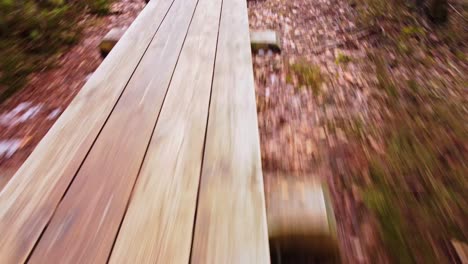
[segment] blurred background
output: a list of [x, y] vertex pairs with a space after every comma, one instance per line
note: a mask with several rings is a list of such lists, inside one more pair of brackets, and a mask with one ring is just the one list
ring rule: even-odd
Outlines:
[[[328, 185], [337, 223], [337, 234], [343, 263], [463, 263], [459, 248], [466, 248], [468, 232], [468, 148], [468, 78], [467, 50], [468, 3], [464, 0], [248, 0], [250, 26], [252, 30], [274, 30], [280, 37], [279, 50], [259, 49], [253, 55], [265, 188], [267, 193], [273, 190], [278, 182], [287, 179], [299, 181], [320, 180]], [[145, 0], [0, 0], [0, 189], [4, 186], [57, 119], [103, 59], [98, 47], [102, 39], [112, 28], [129, 26], [145, 5]]]

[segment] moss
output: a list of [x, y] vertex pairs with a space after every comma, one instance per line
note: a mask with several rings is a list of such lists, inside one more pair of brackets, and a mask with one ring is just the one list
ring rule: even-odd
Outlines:
[[[340, 127], [344, 132], [347, 136], [352, 137], [358, 141], [365, 140], [366, 136], [369, 132], [369, 125], [364, 122], [362, 117], [358, 116], [353, 116], [346, 120], [343, 120], [342, 123], [338, 123], [337, 127]], [[341, 119], [337, 119], [337, 121], [339, 120]]]
[[396, 87], [391, 79], [385, 62], [381, 56], [375, 56], [374, 59], [375, 64], [376, 68], [376, 75], [378, 82], [378, 87], [385, 91], [389, 97], [394, 98], [398, 96], [398, 91]]
[[111, 1], [107, 0], [95, 0], [93, 1], [88, 1], [88, 3], [87, 3], [89, 7], [91, 12], [100, 15], [105, 15], [110, 13]]
[[[372, 155], [369, 161], [369, 172], [372, 182], [366, 191], [364, 197], [365, 205], [378, 217], [382, 238], [394, 259], [398, 263], [411, 263], [415, 262], [428, 263], [444, 263], [448, 262], [443, 254], [435, 254], [432, 241], [446, 241], [455, 237], [464, 240], [460, 226], [460, 219], [466, 219], [467, 206], [463, 199], [467, 184], [465, 176], [468, 172], [463, 160], [464, 155], [458, 144], [458, 140], [463, 141], [463, 125], [458, 128], [454, 127], [462, 124], [463, 116], [459, 111], [459, 107], [439, 101], [431, 101], [432, 107], [431, 111], [412, 105], [408, 113], [402, 112], [401, 105], [392, 109], [398, 109], [398, 119], [388, 123], [386, 127], [388, 141], [385, 154], [378, 158]], [[426, 100], [430, 100], [424, 92], [423, 88], [412, 79], [408, 83], [409, 88]], [[427, 234], [426, 230], [438, 230]], [[413, 223], [417, 218], [417, 224]]]
[[336, 65], [337, 64], [346, 64], [352, 61], [352, 58], [350, 56], [340, 53], [339, 52], [335, 60]]
[[404, 41], [400, 40], [397, 44], [397, 49], [401, 54], [408, 55], [408, 56], [412, 54], [414, 50], [413, 48]]
[[[445, 247], [453, 237], [463, 241], [467, 239], [463, 229], [468, 210], [468, 204], [464, 198], [468, 186], [465, 143], [468, 139], [466, 112], [464, 101], [455, 95], [466, 87], [466, 80], [455, 79], [448, 83], [444, 77], [429, 75], [417, 80], [411, 79], [404, 82], [395, 79], [384, 57], [378, 53], [368, 56], [374, 62], [379, 88], [387, 94], [389, 99], [384, 102], [388, 115], [382, 110], [383, 122], [379, 124], [379, 139], [385, 140], [384, 153], [368, 147], [367, 152], [368, 172], [371, 178], [370, 183], [366, 182], [364, 197], [365, 206], [378, 218], [381, 237], [393, 259], [392, 263], [451, 263]], [[387, 48], [401, 52], [397, 56], [428, 68], [434, 67], [435, 62], [431, 54], [433, 41], [441, 42], [448, 46], [458, 60], [466, 60], [463, 47], [467, 32], [463, 28], [464, 22], [462, 17], [454, 15], [447, 24], [429, 29], [416, 12], [403, 1], [394, 1], [364, 0], [367, 13], [373, 22], [388, 29], [383, 36]], [[455, 94], [449, 95], [446, 91], [447, 86], [453, 86]], [[400, 11], [407, 14], [396, 15], [398, 2], [402, 3]], [[431, 33], [431, 38], [426, 38], [428, 29]]]
[[407, 81], [408, 86], [412, 92], [417, 93], [421, 90], [419, 86], [415, 80], [412, 79]]
[[380, 163], [380, 162], [374, 159], [373, 158], [370, 162], [369, 167], [369, 174], [372, 180], [375, 184], [382, 184], [385, 179], [386, 174], [385, 173], [383, 166]]
[[310, 64], [306, 62], [298, 62], [300, 63], [295, 63], [290, 66], [291, 73], [298, 79], [299, 85], [304, 86], [312, 90], [314, 95], [318, 95], [321, 91], [321, 87], [324, 81], [323, 75], [319, 67], [315, 65]]
[[291, 73], [287, 73], [286, 76], [286, 83], [291, 84], [293, 84], [293, 77]]
[[364, 193], [363, 198], [365, 205], [374, 212], [379, 220], [382, 238], [397, 263], [415, 263], [413, 255], [409, 250], [408, 243], [405, 238], [405, 232], [402, 221], [402, 217], [399, 211], [395, 206], [396, 203], [392, 200], [392, 196], [386, 191], [372, 188], [368, 188]]
[[422, 27], [414, 26], [406, 26], [402, 28], [401, 33], [404, 37], [410, 37], [425, 36], [425, 32], [423, 28]]
[[54, 0], [40, 1], [28, 0], [20, 1], [0, 0], [0, 102], [12, 95], [24, 85], [29, 74], [37, 70], [46, 68], [53, 64], [53, 60], [69, 46], [77, 43], [80, 37], [81, 26], [77, 26], [79, 21], [86, 10], [101, 13], [109, 6], [111, 0], [98, 0], [74, 1]]
[[466, 54], [463, 52], [459, 50], [456, 50], [455, 52], [455, 56], [460, 60], [465, 61], [466, 59]]

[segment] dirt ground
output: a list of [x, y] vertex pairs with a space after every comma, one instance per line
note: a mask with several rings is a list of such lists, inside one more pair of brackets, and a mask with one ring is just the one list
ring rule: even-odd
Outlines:
[[[333, 195], [342, 254], [347, 263], [382, 263], [385, 258], [374, 259], [362, 243], [377, 239], [370, 224], [360, 220], [354, 212], [352, 193], [341, 193], [339, 180], [332, 172], [331, 164], [335, 163], [338, 168], [355, 155], [342, 145], [348, 142], [347, 134], [340, 130], [330, 132], [329, 123], [339, 118], [353, 119], [367, 115], [368, 108], [367, 99], [371, 85], [368, 80], [362, 77], [365, 73], [360, 64], [351, 63], [345, 69], [335, 62], [338, 52], [357, 58], [366, 56], [366, 48], [373, 39], [368, 37], [361, 39], [365, 32], [360, 32], [353, 21], [355, 12], [346, 2], [337, 0], [313, 1], [292, 1], [270, 0], [249, 2], [249, 20], [252, 29], [273, 29], [279, 32], [282, 38], [282, 53], [260, 52], [254, 56], [254, 67], [257, 91], [257, 102], [262, 150], [262, 161], [267, 192], [277, 177], [296, 177], [315, 178], [328, 183]], [[313, 91], [294, 82], [288, 83], [288, 66], [306, 61], [320, 68], [324, 77], [320, 94], [315, 95]], [[357, 154], [354, 162], [360, 164]]]
[[[462, 56], [454, 56], [455, 45], [450, 47], [433, 32], [414, 37], [415, 27], [407, 26], [396, 30], [402, 40], [398, 44], [409, 49], [395, 50], [389, 40], [396, 29], [382, 25], [372, 28], [363, 26], [355, 1], [339, 0], [304, 1], [268, 0], [264, 1], [249, 1], [249, 20], [251, 29], [271, 29], [281, 33], [282, 54], [262, 50], [253, 57], [257, 94], [257, 105], [261, 140], [262, 162], [267, 193], [279, 177], [298, 177], [305, 180], [318, 179], [327, 183], [331, 191], [336, 216], [341, 255], [344, 263], [393, 263], [401, 261], [404, 257], [391, 258], [389, 251], [404, 256], [410, 250], [414, 251], [409, 263], [425, 263], [424, 258], [441, 264], [456, 261], [449, 241], [450, 237], [441, 224], [428, 227], [420, 216], [412, 213], [417, 210], [404, 204], [414, 203], [423, 208], [417, 196], [428, 191], [406, 191], [395, 188], [385, 192], [394, 202], [383, 203], [383, 195], [371, 196], [376, 185], [368, 162], [381, 156], [388, 158], [385, 147], [393, 145], [392, 130], [415, 134], [416, 141], [423, 140], [429, 127], [437, 128], [427, 136], [448, 139], [440, 142], [427, 140], [433, 153], [437, 154], [435, 160], [448, 158], [438, 152], [445, 146], [453, 146], [450, 152], [461, 153], [448, 168], [466, 172], [465, 160], [467, 141], [465, 136], [451, 137], [447, 127], [457, 126], [467, 120], [462, 115], [450, 125], [436, 123], [421, 116], [423, 129], [412, 131], [413, 127], [404, 125], [407, 120], [416, 117], [419, 110], [397, 112], [407, 106], [408, 92], [398, 85], [409, 83], [409, 87], [419, 87], [416, 83], [437, 89], [439, 82], [444, 88], [437, 104], [443, 108], [466, 101], [466, 79], [467, 65]], [[435, 214], [430, 217], [443, 224], [447, 218], [455, 218], [456, 235], [466, 240], [465, 212], [466, 198], [454, 196], [450, 202], [463, 204], [447, 210], [450, 217]], [[409, 187], [413, 190], [430, 178], [418, 152], [404, 158], [414, 158], [417, 162], [411, 163], [403, 159], [395, 162], [410, 166], [413, 170], [424, 172], [421, 178], [411, 175]], [[372, 54], [382, 54], [389, 66], [379, 68]], [[418, 240], [431, 241], [427, 251], [418, 248]], [[375, 213], [368, 208], [375, 197], [380, 199]], [[442, 173], [441, 177], [448, 178], [455, 176], [435, 168], [431, 173]], [[432, 109], [434, 102], [424, 99], [417, 99], [428, 104], [421, 108]], [[466, 181], [453, 177], [453, 181], [466, 187]], [[427, 202], [444, 203], [438, 198], [428, 197]], [[389, 173], [382, 176], [384, 182], [393, 182]], [[467, 54], [464, 44], [456, 54]], [[400, 229], [400, 210], [405, 220]], [[429, 227], [436, 236], [426, 235]], [[392, 107], [393, 97], [401, 96]], [[458, 127], [466, 136], [467, 128]], [[414, 235], [414, 242], [406, 237]], [[401, 155], [409, 153], [399, 149]], [[418, 98], [424, 93], [418, 90]]]

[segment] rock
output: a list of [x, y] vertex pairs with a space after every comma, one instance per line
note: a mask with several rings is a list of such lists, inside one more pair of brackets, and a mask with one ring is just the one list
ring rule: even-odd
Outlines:
[[354, 236], [351, 238], [352, 248], [359, 263], [364, 263], [364, 261], [365, 261], [363, 252], [362, 247], [360, 243], [358, 238]]
[[309, 155], [314, 155], [314, 157], [317, 152], [317, 149], [315, 144], [311, 141], [313, 140], [308, 140], [304, 143], [306, 143], [306, 154]]
[[317, 182], [295, 179], [290, 177], [287, 179], [283, 178], [276, 183], [267, 194], [267, 216], [270, 245], [275, 248], [279, 248], [282, 254], [293, 254], [310, 255], [322, 260], [335, 260], [339, 258], [335, 219], [329, 195], [326, 186]]
[[7, 159], [11, 158], [16, 151], [20, 149], [26, 145], [30, 142], [31, 138], [32, 137], [28, 136], [21, 139], [16, 139], [4, 140], [0, 141], [0, 158], [4, 158]]
[[280, 39], [279, 35], [276, 31], [270, 30], [266, 30], [262, 31], [250, 31], [251, 48], [254, 53], [255, 53], [261, 49], [269, 49], [275, 52], [281, 52]]
[[17, 125], [18, 124], [23, 123], [35, 117], [41, 110], [43, 106], [42, 104], [33, 105], [29, 102], [24, 102], [19, 104], [19, 105], [9, 112], [0, 116], [0, 125], [13, 126]]
[[264, 56], [265, 54], [264, 49], [259, 49], [258, 52], [258, 56]]
[[47, 115], [47, 120], [53, 120], [55, 119], [61, 114], [62, 110], [60, 107], [58, 108], [57, 108], [50, 112], [48, 116]]
[[282, 68], [282, 62], [280, 58], [278, 59], [279, 58], [275, 58], [275, 60], [273, 62], [273, 69], [277, 71], [281, 70]]
[[432, 33], [430, 35], [429, 33], [429, 38], [432, 42], [436, 43], [440, 43], [440, 39], [438, 38], [436, 34]]
[[414, 51], [414, 55], [416, 59], [420, 61], [424, 61], [426, 59], [426, 55], [424, 51], [422, 49], [418, 49], [415, 53]]
[[369, 135], [368, 137], [367, 137], [371, 147], [378, 153], [380, 154], [384, 154], [385, 152], [382, 145], [377, 142], [373, 137]]
[[12, 110], [11, 111], [4, 114], [0, 115], [0, 125], [15, 125], [15, 124], [14, 120], [24, 111], [25, 111], [31, 106], [31, 102], [23, 102], [19, 104]]
[[8, 159], [9, 158], [20, 148], [22, 144], [20, 139], [14, 139], [10, 140], [6, 140], [0, 141], [0, 158], [4, 158]]
[[395, 55], [396, 54], [390, 53], [388, 56], [389, 67], [390, 66], [392, 68], [396, 67], [398, 63], [398, 61]]
[[336, 135], [338, 140], [343, 143], [348, 143], [348, 140], [345, 133], [342, 129], [338, 128], [336, 128]]
[[100, 45], [99, 46], [101, 53], [102, 57], [106, 57], [117, 43], [124, 34], [126, 30], [126, 28], [112, 28], [104, 37], [101, 41]]
[[90, 73], [85, 77], [85, 80], [86, 82], [90, 80], [94, 73], [94, 72]]
[[350, 73], [349, 72], [345, 72], [344, 75], [344, 79], [350, 83], [353, 84], [355, 84], [355, 80], [354, 76]]

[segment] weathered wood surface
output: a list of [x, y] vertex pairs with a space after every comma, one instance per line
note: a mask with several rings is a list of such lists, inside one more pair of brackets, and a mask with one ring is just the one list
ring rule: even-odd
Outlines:
[[203, 150], [216, 48], [219, 19], [221, 8], [221, 0], [199, 0], [189, 33], [173, 78], [144, 163], [128, 210], [111, 257], [111, 263], [188, 263], [190, 254], [191, 244]]
[[60, 263], [101, 263], [107, 260], [125, 211], [130, 194], [141, 165], [179, 55], [197, 0], [176, 0], [165, 19], [109, 119], [80, 169], [74, 181], [53, 217], [49, 225], [38, 244], [31, 258], [31, 263], [45, 263], [49, 258]]
[[262, 173], [261, 168], [259, 141], [249, 36], [246, 1], [242, 0], [224, 0], [220, 28], [207, 133], [195, 230], [191, 262], [196, 263], [269, 263], [269, 254]]
[[24, 262], [49, 220], [82, 162], [96, 138], [134, 71], [172, 3], [172, 0], [162, 0], [150, 2], [106, 59], [100, 66], [56, 123], [50, 130], [31, 155], [0, 193], [0, 263], [19, 263]]
[[114, 48], [101, 66], [19, 171], [0, 194], [0, 263], [22, 263], [27, 260], [32, 263], [177, 263], [269, 263], [268, 242], [255, 101], [246, 4], [244, 0], [159, 0], [151, 2]]

